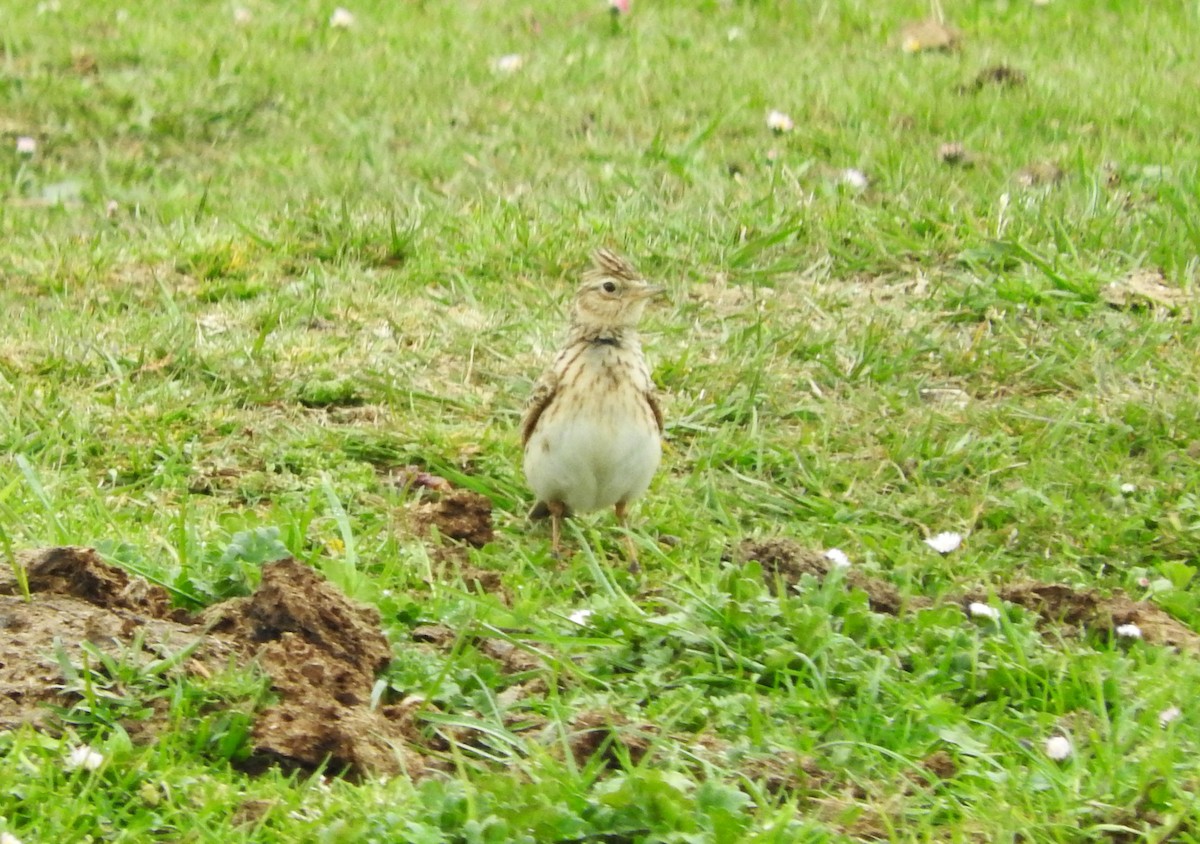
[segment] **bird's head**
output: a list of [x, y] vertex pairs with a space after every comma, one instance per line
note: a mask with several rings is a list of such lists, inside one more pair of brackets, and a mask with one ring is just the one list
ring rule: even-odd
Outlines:
[[603, 247], [593, 255], [593, 266], [586, 271], [573, 303], [572, 322], [577, 326], [592, 328], [632, 328], [637, 326], [648, 300], [663, 293], [666, 288], [648, 283], [628, 260]]

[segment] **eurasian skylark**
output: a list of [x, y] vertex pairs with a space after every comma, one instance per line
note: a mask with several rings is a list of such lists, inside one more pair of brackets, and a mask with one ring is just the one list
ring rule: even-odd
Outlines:
[[[628, 260], [604, 248], [595, 253], [593, 266], [585, 272], [573, 302], [567, 343], [538, 381], [526, 407], [521, 428], [526, 478], [539, 500], [529, 515], [532, 519], [551, 517], [554, 554], [560, 551], [561, 521], [567, 515], [613, 506], [620, 526], [627, 527], [627, 505], [645, 492], [660, 461], [663, 418], [636, 328], [648, 301], [665, 290], [647, 282]], [[636, 564], [636, 550], [628, 532], [625, 537], [631, 564]]]

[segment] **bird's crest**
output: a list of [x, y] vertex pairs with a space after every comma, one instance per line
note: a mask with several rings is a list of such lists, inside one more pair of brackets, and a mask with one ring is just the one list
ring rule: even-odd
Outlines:
[[629, 260], [609, 249], [603, 247], [593, 252], [593, 265], [585, 274], [585, 278], [610, 277], [630, 281], [637, 281], [641, 279], [641, 275]]

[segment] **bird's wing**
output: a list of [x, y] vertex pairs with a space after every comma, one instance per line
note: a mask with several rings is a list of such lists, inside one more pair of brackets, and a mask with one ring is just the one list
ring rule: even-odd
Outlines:
[[664, 418], [661, 406], [655, 389], [652, 387], [643, 393], [646, 401], [655, 419], [660, 435], [664, 432]]
[[559, 377], [552, 367], [546, 370], [538, 380], [526, 404], [521, 424], [521, 436], [522, 446], [526, 445], [533, 433], [542, 414], [549, 405], [558, 391]]

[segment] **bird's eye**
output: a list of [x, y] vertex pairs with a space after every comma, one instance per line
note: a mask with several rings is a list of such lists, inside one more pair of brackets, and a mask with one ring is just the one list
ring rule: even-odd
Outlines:
[[617, 286], [613, 281], [608, 281], [603, 284], [603, 290], [609, 293], [616, 292]]

